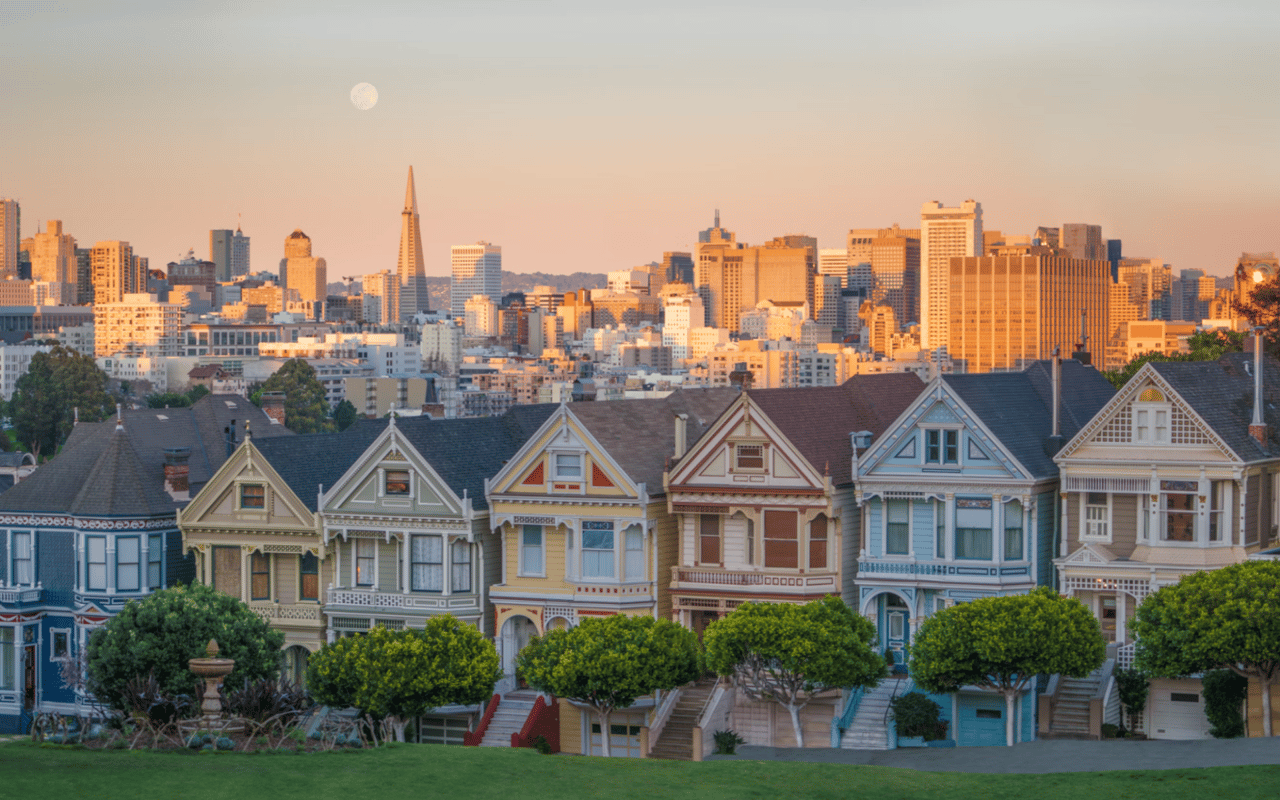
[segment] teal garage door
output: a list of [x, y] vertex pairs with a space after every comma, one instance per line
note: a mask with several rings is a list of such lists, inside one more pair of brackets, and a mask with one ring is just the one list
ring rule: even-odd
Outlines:
[[963, 697], [959, 703], [960, 728], [958, 732], [958, 746], [1005, 746], [1005, 710], [1000, 700], [993, 702], [987, 698], [966, 701]]

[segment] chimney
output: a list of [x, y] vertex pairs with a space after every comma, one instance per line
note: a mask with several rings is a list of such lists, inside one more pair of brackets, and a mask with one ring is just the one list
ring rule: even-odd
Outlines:
[[1262, 332], [1263, 328], [1261, 326], [1253, 328], [1254, 360], [1254, 398], [1253, 417], [1248, 429], [1249, 435], [1257, 441], [1260, 445], [1265, 447], [1270, 435], [1269, 426], [1265, 424], [1263, 410], [1263, 391]]
[[266, 415], [272, 420], [272, 424], [285, 425], [285, 393], [281, 392], [264, 392], [261, 396], [261, 408]]
[[673, 457], [678, 460], [684, 455], [687, 447], [687, 423], [688, 415], [677, 413], [674, 418], [674, 450]]
[[1051, 435], [1044, 441], [1044, 448], [1046, 455], [1052, 457], [1060, 451], [1065, 444], [1065, 438], [1061, 435], [1060, 426], [1061, 384], [1061, 369], [1060, 346], [1055, 346], [1052, 355], [1051, 382], [1052, 386], [1051, 399], [1052, 408], [1051, 413], [1052, 422]]
[[1086, 309], [1081, 309], [1081, 322], [1080, 339], [1077, 350], [1071, 356], [1082, 364], [1087, 366], [1091, 364], [1091, 358], [1087, 348], [1087, 342], [1089, 337], [1086, 332], [1087, 313]]
[[747, 364], [744, 362], [735, 363], [733, 371], [730, 373], [729, 378], [730, 385], [739, 389], [739, 391], [751, 389], [753, 384], [754, 378], [753, 373], [747, 369]]
[[191, 451], [188, 447], [164, 448], [164, 468], [165, 490], [174, 500], [189, 500], [189, 468], [188, 461]]

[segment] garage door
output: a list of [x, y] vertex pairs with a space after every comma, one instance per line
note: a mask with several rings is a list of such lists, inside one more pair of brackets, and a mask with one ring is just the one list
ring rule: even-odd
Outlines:
[[986, 699], [978, 702], [966, 702], [966, 698], [961, 698], [959, 705], [960, 722], [957, 742], [959, 746], [1005, 746], [1005, 711], [1003, 705], [997, 705]]
[[425, 743], [462, 745], [464, 736], [469, 730], [468, 720], [464, 717], [420, 717], [418, 721], [418, 742]]
[[[644, 719], [642, 715], [615, 714], [610, 715], [610, 748], [612, 757], [625, 757], [638, 758], [642, 757], [640, 745], [640, 732]], [[600, 724], [594, 720], [590, 725], [590, 746], [589, 755], [603, 756]]]
[[1211, 739], [1208, 731], [1210, 726], [1204, 711], [1203, 685], [1197, 680], [1178, 680], [1161, 679], [1152, 681], [1149, 692], [1148, 707], [1150, 711], [1149, 737], [1153, 739]]

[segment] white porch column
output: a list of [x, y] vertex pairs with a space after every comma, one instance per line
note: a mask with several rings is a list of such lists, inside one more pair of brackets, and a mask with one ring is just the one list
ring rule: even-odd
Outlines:
[[1125, 644], [1127, 635], [1126, 627], [1127, 607], [1127, 596], [1125, 592], [1117, 590], [1115, 594], [1116, 598], [1116, 643], [1121, 646]]
[[[405, 532], [400, 535], [398, 545], [401, 549], [402, 574], [401, 579], [402, 587], [402, 594], [408, 594], [410, 590], [411, 556], [411, 535]], [[447, 545], [444, 549], [447, 556]], [[447, 560], [443, 555], [442, 562]]]
[[1005, 507], [1002, 501], [1002, 495], [994, 494], [991, 499], [992, 509], [993, 563], [998, 567], [1005, 562], [1005, 543], [1004, 538], [1005, 516]]

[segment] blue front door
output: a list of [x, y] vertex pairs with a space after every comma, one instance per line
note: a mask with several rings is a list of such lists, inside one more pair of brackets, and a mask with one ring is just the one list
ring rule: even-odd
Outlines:
[[888, 633], [886, 647], [894, 654], [895, 671], [902, 671], [897, 668], [905, 668], [907, 661], [907, 611], [899, 609], [891, 608], [886, 611], [886, 620]]

